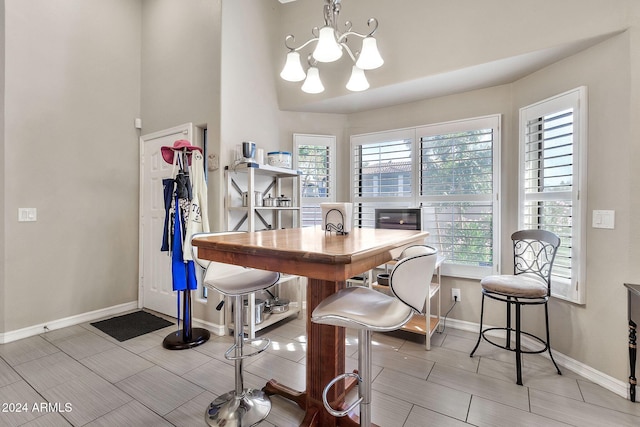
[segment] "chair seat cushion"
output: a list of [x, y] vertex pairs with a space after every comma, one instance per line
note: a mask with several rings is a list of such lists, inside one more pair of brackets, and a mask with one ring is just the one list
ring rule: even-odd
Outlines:
[[280, 275], [276, 272], [255, 269], [251, 269], [239, 266], [219, 263], [211, 263], [206, 272], [203, 283], [207, 288], [212, 289], [231, 296], [248, 294], [256, 291], [265, 289], [275, 284], [279, 279]]
[[548, 288], [546, 283], [539, 278], [530, 276], [523, 274], [518, 275], [494, 275], [485, 277], [481, 281], [482, 288], [486, 291], [497, 293], [508, 296], [527, 298], [543, 298], [547, 296]]
[[315, 323], [346, 327], [357, 329], [368, 329], [374, 331], [390, 331], [398, 329], [411, 319], [413, 312], [411, 308], [401, 302], [396, 298], [368, 288], [356, 286], [340, 290], [326, 298], [314, 309], [311, 320]]

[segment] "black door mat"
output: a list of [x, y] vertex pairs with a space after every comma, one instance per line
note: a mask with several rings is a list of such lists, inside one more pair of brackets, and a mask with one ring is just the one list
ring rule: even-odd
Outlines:
[[174, 323], [144, 311], [138, 311], [131, 313], [92, 323], [91, 325], [121, 342], [136, 337], [173, 325]]

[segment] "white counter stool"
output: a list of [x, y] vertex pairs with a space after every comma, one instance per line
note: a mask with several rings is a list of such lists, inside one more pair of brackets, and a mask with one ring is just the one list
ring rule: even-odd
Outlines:
[[[392, 296], [364, 287], [351, 287], [343, 289], [323, 300], [313, 311], [311, 321], [315, 323], [358, 329], [358, 372], [341, 374], [332, 380], [323, 390], [323, 403], [328, 412], [337, 417], [345, 416], [358, 405], [360, 406], [360, 426], [371, 426], [371, 332], [386, 332], [399, 329], [411, 319], [414, 313], [420, 313], [425, 303], [436, 262], [437, 250], [428, 246], [416, 245], [405, 249], [390, 274], [389, 283]], [[327, 400], [327, 393], [334, 384], [349, 377], [358, 378], [358, 399], [344, 410], [335, 410]]]
[[[521, 230], [513, 233], [511, 237], [513, 243], [514, 269], [514, 275], [493, 275], [483, 278], [481, 282], [482, 290], [482, 299], [480, 325], [480, 331], [476, 345], [470, 354], [472, 358], [482, 339], [495, 346], [515, 352], [516, 356], [516, 383], [522, 386], [522, 354], [538, 354], [547, 351], [559, 375], [562, 374], [552, 355], [549, 337], [549, 319], [547, 302], [551, 293], [551, 272], [560, 242], [560, 238], [555, 234], [545, 230]], [[546, 330], [546, 340], [527, 332], [521, 330], [521, 307], [528, 305], [540, 305], [544, 305]], [[485, 297], [506, 303], [506, 327], [483, 328], [483, 321]], [[528, 350], [523, 350], [521, 346], [521, 335], [526, 335], [543, 345], [542, 349]], [[486, 336], [487, 332], [496, 330], [506, 331], [506, 339], [504, 345], [495, 342]], [[511, 325], [512, 306], [515, 306], [515, 329]], [[515, 332], [515, 347], [511, 348], [511, 332]]]
[[[220, 396], [210, 403], [205, 414], [205, 420], [209, 426], [231, 427], [252, 426], [257, 424], [268, 416], [271, 408], [271, 402], [269, 398], [263, 391], [254, 389], [245, 389], [243, 381], [243, 360], [249, 357], [254, 356], [266, 350], [270, 344], [270, 340], [266, 338], [245, 339], [243, 327], [244, 323], [243, 297], [257, 291], [266, 289], [276, 284], [280, 277], [279, 273], [202, 260], [197, 257], [197, 249], [194, 245], [194, 260], [206, 269], [205, 276], [203, 282], [206, 287], [233, 298], [234, 326], [234, 343], [225, 353], [225, 358], [234, 361], [235, 369], [235, 389]], [[263, 345], [256, 351], [249, 353], [244, 353], [244, 343], [263, 341]], [[203, 237], [210, 235], [232, 234], [232, 232], [206, 233], [195, 234], [192, 238]]]

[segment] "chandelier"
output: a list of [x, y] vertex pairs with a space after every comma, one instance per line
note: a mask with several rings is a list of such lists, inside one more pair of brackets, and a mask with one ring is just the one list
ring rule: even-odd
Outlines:
[[[341, 0], [325, 0], [324, 11], [324, 24], [323, 28], [314, 27], [311, 32], [314, 37], [298, 47], [289, 45], [296, 40], [292, 34], [287, 35], [285, 39], [285, 46], [290, 50], [287, 54], [285, 65], [280, 75], [284, 80], [294, 82], [305, 80], [301, 88], [304, 92], [314, 94], [324, 92], [324, 87], [320, 79], [319, 70], [317, 66], [318, 62], [332, 62], [340, 59], [345, 51], [353, 62], [351, 76], [345, 87], [351, 91], [362, 91], [369, 88], [369, 84], [365, 75], [365, 70], [371, 70], [382, 66], [384, 62], [377, 48], [377, 42], [373, 36], [379, 24], [376, 18], [370, 18], [366, 24], [372, 29], [368, 34], [361, 34], [350, 30], [353, 24], [349, 21], [345, 22], [345, 32], [340, 32], [337, 27], [338, 16], [341, 8]], [[315, 42], [315, 48], [312, 53], [308, 55], [307, 60], [309, 67], [306, 74], [301, 63], [299, 51]], [[361, 51], [354, 53], [347, 44], [347, 36], [355, 36], [363, 39]]]

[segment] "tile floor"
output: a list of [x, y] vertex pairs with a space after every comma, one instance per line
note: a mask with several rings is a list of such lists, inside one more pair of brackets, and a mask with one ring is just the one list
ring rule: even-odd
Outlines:
[[[232, 337], [215, 337], [195, 349], [175, 351], [162, 349], [162, 340], [175, 326], [120, 343], [86, 323], [58, 330], [0, 346], [0, 426], [204, 426], [204, 409], [217, 395], [233, 389], [234, 369], [223, 357]], [[475, 343], [476, 334], [448, 328], [435, 336], [431, 352], [424, 351], [424, 345], [411, 336], [374, 334], [373, 421], [381, 426], [590, 426], [640, 426], [640, 403], [632, 403], [564, 369], [562, 377], [556, 374], [550, 361], [540, 356], [524, 356], [524, 386], [515, 385], [513, 354], [482, 344], [474, 358], [467, 356]], [[305, 389], [305, 324], [302, 316], [269, 328], [262, 333], [273, 340], [268, 351], [245, 362], [245, 385], [258, 388], [272, 377], [296, 389]], [[273, 408], [264, 426], [297, 426], [304, 414], [295, 404], [279, 397], [272, 397]], [[357, 366], [356, 334], [348, 331], [346, 364], [350, 371]]]

